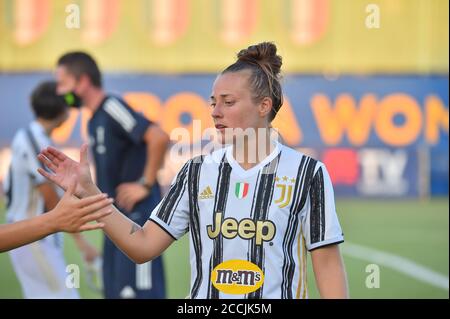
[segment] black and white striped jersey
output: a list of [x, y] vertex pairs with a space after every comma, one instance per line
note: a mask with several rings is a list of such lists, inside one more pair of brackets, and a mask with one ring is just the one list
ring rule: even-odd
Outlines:
[[306, 265], [306, 252], [323, 246], [343, 242], [343, 234], [336, 214], [332, 184], [325, 166], [320, 162], [281, 144], [277, 144], [273, 152], [263, 161], [249, 170], [244, 170], [233, 157], [232, 147], [225, 148], [206, 156], [199, 156], [187, 162], [176, 176], [166, 196], [151, 214], [150, 219], [176, 239], [190, 231], [191, 298], [307, 298]]

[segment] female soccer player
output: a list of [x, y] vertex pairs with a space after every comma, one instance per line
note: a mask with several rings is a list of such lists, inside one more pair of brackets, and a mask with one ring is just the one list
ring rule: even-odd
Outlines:
[[[335, 210], [333, 189], [327, 170], [322, 163], [277, 142], [269, 140], [271, 123], [282, 105], [282, 89], [280, 83], [280, 70], [282, 62], [273, 43], [261, 43], [240, 51], [236, 62], [225, 69], [214, 82], [211, 97], [211, 114], [222, 143], [231, 145], [207, 155], [194, 158], [187, 162], [176, 176], [166, 196], [151, 214], [149, 221], [141, 228], [116, 210], [109, 216], [99, 220], [105, 224], [104, 231], [134, 262], [143, 263], [161, 254], [174, 241], [190, 231], [191, 279], [190, 298], [307, 298], [306, 267], [306, 252], [310, 252], [318, 289], [322, 298], [347, 298], [347, 285], [345, 271], [337, 243], [343, 242], [343, 236]], [[81, 148], [80, 164], [53, 148], [48, 148], [39, 155], [40, 159], [54, 174], [41, 170], [41, 174], [65, 189], [68, 175], [78, 176], [77, 194], [82, 197], [99, 193], [99, 189], [93, 184], [88, 168], [86, 145]]]

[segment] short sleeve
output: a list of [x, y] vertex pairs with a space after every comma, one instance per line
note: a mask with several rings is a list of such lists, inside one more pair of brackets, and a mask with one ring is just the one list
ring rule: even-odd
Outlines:
[[306, 246], [309, 251], [328, 245], [342, 243], [344, 239], [342, 231], [336, 211], [333, 188], [330, 177], [326, 168], [322, 163], [318, 162], [315, 172], [310, 185], [308, 196], [304, 212], [302, 215], [302, 226], [303, 232], [306, 242]]
[[147, 129], [152, 123], [141, 114], [136, 112], [124, 102], [118, 99], [113, 97], [109, 97], [106, 101], [103, 108], [108, 115], [116, 122], [126, 135], [133, 143], [138, 144], [142, 142], [145, 133]]
[[150, 215], [149, 219], [157, 224], [170, 235], [175, 239], [178, 239], [184, 235], [189, 229], [189, 201], [188, 178], [188, 170], [191, 161], [188, 161], [178, 173], [172, 182], [168, 192], [163, 199]]

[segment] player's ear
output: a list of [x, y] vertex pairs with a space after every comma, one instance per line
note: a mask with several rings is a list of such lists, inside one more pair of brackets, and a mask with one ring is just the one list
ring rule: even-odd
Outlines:
[[88, 87], [91, 83], [91, 81], [88, 75], [86, 74], [82, 74], [79, 78], [79, 82], [83, 88]]
[[268, 97], [264, 97], [260, 103], [259, 106], [259, 113], [261, 117], [266, 117], [271, 112], [272, 108], [272, 99]]

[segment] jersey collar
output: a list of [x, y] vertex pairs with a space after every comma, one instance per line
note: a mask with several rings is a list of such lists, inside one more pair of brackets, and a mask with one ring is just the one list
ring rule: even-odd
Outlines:
[[281, 144], [275, 140], [274, 143], [275, 149], [262, 161], [253, 167], [247, 170], [243, 169], [239, 164], [233, 157], [233, 146], [227, 147], [226, 152], [226, 157], [228, 162], [232, 168], [233, 172], [240, 176], [240, 177], [245, 178], [253, 175], [259, 171], [263, 167], [270, 162], [280, 153], [281, 149]]

